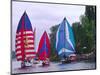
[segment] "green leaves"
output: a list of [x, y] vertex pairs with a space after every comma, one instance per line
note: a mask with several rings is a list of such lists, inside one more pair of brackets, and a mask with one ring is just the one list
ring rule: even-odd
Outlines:
[[[96, 35], [96, 30], [95, 17], [94, 19], [95, 15], [95, 12], [94, 14], [95, 9], [94, 10], [90, 8], [94, 8], [92, 5], [92, 7], [86, 6], [86, 13], [85, 11], [86, 14], [85, 15], [81, 15], [80, 18], [80, 22], [73, 23], [73, 29], [75, 34], [76, 46], [76, 50], [78, 54], [83, 53], [88, 53], [92, 52], [93, 47], [95, 46], [95, 42], [96, 38], [95, 39]], [[90, 15], [91, 14], [93, 15]]]
[[55, 49], [57, 48], [55, 48], [56, 38], [56, 33], [59, 26], [60, 25], [54, 25], [54, 26], [50, 28], [51, 32], [49, 35], [50, 35], [51, 47], [51, 58], [50, 56], [52, 62], [53, 61], [58, 61], [59, 59], [57, 55], [57, 53]]

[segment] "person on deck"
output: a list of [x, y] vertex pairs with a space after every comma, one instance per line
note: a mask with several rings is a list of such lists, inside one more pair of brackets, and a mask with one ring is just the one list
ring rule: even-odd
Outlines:
[[64, 53], [63, 58], [66, 59], [66, 55]]
[[45, 60], [43, 60], [42, 65], [43, 66], [45, 66], [46, 62], [45, 64]]
[[50, 63], [50, 62], [48, 58], [45, 59], [47, 60], [43, 60], [42, 64], [43, 66], [51, 64]]

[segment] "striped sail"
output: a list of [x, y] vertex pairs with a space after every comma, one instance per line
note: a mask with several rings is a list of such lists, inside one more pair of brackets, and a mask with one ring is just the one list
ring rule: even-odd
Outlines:
[[18, 27], [16, 33], [16, 44], [15, 42], [16, 46], [15, 44], [16, 50], [16, 57], [18, 61], [22, 61], [27, 60], [31, 58], [31, 59], [34, 58], [36, 53], [34, 49], [34, 44], [35, 34], [35, 30], [34, 28], [34, 32], [33, 32], [30, 20], [29, 19], [27, 14], [26, 13], [25, 11], [21, 18], [19, 22]]
[[75, 42], [73, 34], [72, 28], [69, 23], [66, 19], [65, 17], [62, 22], [60, 24], [57, 31], [56, 36], [56, 49], [58, 53], [58, 54], [62, 59], [64, 55], [69, 56], [70, 54], [74, 54], [75, 52], [75, 47], [74, 49], [75, 45]]
[[40, 60], [47, 60], [45, 59], [50, 57], [50, 41], [46, 32], [47, 31], [45, 31], [42, 36], [40, 40], [38, 48], [38, 52], [37, 53]]

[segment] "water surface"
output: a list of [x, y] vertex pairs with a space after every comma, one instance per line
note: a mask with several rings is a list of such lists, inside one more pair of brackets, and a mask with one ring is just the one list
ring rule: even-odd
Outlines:
[[51, 61], [50, 66], [46, 67], [40, 67], [40, 65], [34, 65], [33, 67], [29, 67], [24, 69], [20, 69], [20, 62], [19, 62], [15, 60], [13, 60], [12, 63], [12, 73], [28, 73], [41, 72], [55, 71], [61, 71], [66, 70], [67, 71], [72, 70], [76, 70], [89, 69], [95, 69], [96, 67], [95, 66], [95, 62], [86, 62], [82, 61], [74, 62], [66, 64], [62, 64], [59, 62], [52, 62]]

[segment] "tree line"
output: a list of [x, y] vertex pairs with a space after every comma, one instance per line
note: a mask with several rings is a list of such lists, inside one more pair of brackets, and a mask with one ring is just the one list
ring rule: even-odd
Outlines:
[[[95, 55], [96, 47], [96, 7], [94, 6], [85, 6], [85, 11], [84, 15], [81, 15], [80, 18], [80, 22], [76, 22], [72, 24], [72, 28], [74, 33], [75, 41], [76, 47], [75, 45], [76, 54], [83, 54], [87, 53], [94, 52]], [[59, 26], [60, 25], [54, 25], [54, 26], [50, 28], [51, 32], [49, 35], [50, 35], [51, 47], [51, 60], [59, 60], [58, 55], [57, 57], [57, 53], [55, 49], [57, 48], [55, 48], [56, 38], [56, 33]]]

